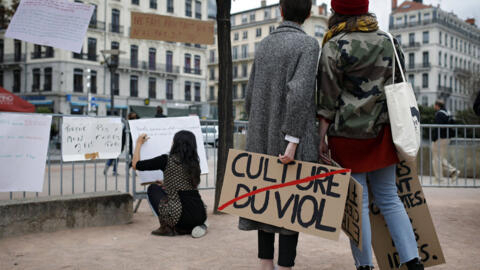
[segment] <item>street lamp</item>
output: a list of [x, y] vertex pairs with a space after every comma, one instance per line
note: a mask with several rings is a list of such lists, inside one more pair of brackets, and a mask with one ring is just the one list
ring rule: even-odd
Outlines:
[[113, 81], [112, 79], [119, 65], [119, 56], [120, 54], [124, 54], [125, 52], [118, 49], [113, 49], [111, 50], [102, 50], [100, 51], [104, 59], [104, 63], [108, 68], [110, 72], [111, 76], [110, 93], [111, 99], [110, 110], [110, 114], [113, 115], [114, 113], [114, 96]]

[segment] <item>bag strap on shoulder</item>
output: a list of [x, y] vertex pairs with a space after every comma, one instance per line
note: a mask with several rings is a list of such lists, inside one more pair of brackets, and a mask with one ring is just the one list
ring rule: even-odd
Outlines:
[[398, 61], [399, 65], [399, 67], [403, 81], [404, 82], [406, 82], [406, 78], [405, 77], [404, 72], [400, 63], [401, 63], [395, 46], [393, 38], [391, 34], [392, 33], [387, 32], [387, 34], [392, 44], [393, 50], [393, 56], [392, 54], [393, 61], [392, 66], [393, 64], [392, 73], [392, 81], [394, 85], [395, 83], [395, 77], [396, 61]]

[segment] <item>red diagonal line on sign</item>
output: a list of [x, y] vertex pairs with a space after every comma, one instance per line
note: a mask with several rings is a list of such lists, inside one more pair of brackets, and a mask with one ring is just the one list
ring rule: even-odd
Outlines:
[[314, 180], [320, 178], [324, 178], [332, 175], [346, 173], [351, 172], [351, 170], [349, 169], [341, 169], [343, 170], [339, 170], [321, 174], [316, 175], [293, 181], [286, 183], [274, 185], [259, 189], [256, 190], [245, 194], [231, 200], [227, 202], [218, 208], [219, 211], [221, 211], [230, 205], [240, 200], [257, 194], [265, 191], [283, 188], [290, 186], [306, 183]]

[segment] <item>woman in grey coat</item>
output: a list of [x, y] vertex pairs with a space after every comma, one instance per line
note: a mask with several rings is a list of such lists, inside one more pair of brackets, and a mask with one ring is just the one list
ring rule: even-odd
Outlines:
[[[315, 94], [315, 76], [317, 68], [319, 49], [318, 42], [303, 31], [301, 25], [309, 17], [312, 4], [311, 0], [280, 0], [281, 12], [284, 20], [277, 29], [260, 42], [255, 53], [255, 58], [247, 88], [246, 101], [246, 111], [249, 121], [249, 127], [247, 135], [247, 151], [277, 156], [284, 165], [295, 159], [305, 161], [316, 162], [318, 158], [318, 138], [315, 123], [316, 117]], [[239, 226], [240, 230], [258, 230], [258, 241], [260, 264], [260, 269], [273, 269], [273, 251], [275, 233], [280, 233], [279, 240], [279, 269], [289, 269], [294, 266], [298, 233], [285, 229], [246, 219], [240, 217]]]

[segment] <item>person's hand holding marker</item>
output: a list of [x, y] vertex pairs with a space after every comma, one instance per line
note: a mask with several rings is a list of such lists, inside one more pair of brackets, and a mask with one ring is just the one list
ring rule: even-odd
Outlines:
[[291, 142], [289, 142], [285, 151], [284, 155], [279, 154], [279, 160], [280, 160], [282, 164], [288, 164], [294, 160], [296, 149], [298, 145], [298, 144]]
[[140, 135], [139, 136], [137, 140], [137, 144], [140, 146], [144, 144], [150, 137], [149, 137], [144, 133]]

